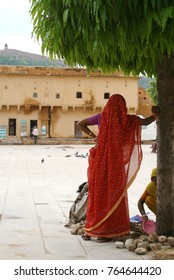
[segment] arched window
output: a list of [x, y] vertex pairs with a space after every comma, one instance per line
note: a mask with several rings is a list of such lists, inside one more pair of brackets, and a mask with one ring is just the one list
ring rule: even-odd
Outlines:
[[76, 98], [82, 98], [82, 92], [76, 92]]
[[33, 93], [33, 98], [38, 98], [38, 94], [37, 93]]
[[106, 92], [105, 94], [104, 92], [104, 99], [109, 99], [110, 97], [110, 93]]
[[60, 94], [58, 92], [56, 95], [56, 99], [59, 99], [60, 98]]

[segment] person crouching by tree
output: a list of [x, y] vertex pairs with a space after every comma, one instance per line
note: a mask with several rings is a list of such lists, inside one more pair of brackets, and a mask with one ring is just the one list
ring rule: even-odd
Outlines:
[[154, 168], [151, 173], [151, 181], [147, 186], [144, 192], [141, 196], [138, 202], [138, 208], [142, 216], [143, 221], [144, 220], [148, 220], [148, 217], [145, 211], [144, 206], [144, 202], [150, 210], [156, 215], [156, 197], [157, 179], [157, 168]]

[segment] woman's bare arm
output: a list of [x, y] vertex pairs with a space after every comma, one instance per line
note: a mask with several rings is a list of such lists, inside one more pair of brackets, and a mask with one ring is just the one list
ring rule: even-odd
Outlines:
[[147, 220], [148, 218], [148, 217], [145, 211], [144, 206], [145, 201], [147, 196], [149, 195], [146, 190], [145, 190], [141, 197], [139, 198], [138, 202], [137, 206], [138, 204], [138, 208], [142, 216], [143, 221], [144, 220]]
[[153, 122], [156, 121], [157, 118], [159, 114], [159, 107], [157, 106], [152, 106], [152, 115], [147, 118], [143, 119], [141, 119], [141, 125], [147, 126]]
[[85, 133], [93, 138], [96, 138], [96, 135], [87, 127], [91, 125], [89, 122], [89, 119], [87, 118], [85, 119], [84, 119], [80, 121], [77, 123], [77, 127]]

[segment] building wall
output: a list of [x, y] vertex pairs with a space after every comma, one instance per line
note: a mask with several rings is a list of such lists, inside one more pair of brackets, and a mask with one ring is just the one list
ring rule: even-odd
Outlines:
[[151, 113], [151, 108], [154, 104], [152, 99], [151, 99], [149, 95], [144, 89], [139, 87], [138, 90], [138, 109], [136, 113], [137, 115], [141, 115], [146, 118], [146, 117], [150, 116], [152, 112]]
[[[149, 117], [152, 113], [151, 108], [154, 104], [148, 93], [142, 88], [138, 88], [138, 99], [139, 103], [137, 112], [136, 113], [138, 116], [139, 114], [141, 118], [145, 117], [143, 118]], [[156, 122], [153, 122], [153, 123], [147, 126], [142, 126], [142, 138], [141, 136], [142, 141], [151, 140], [155, 140], [157, 136], [157, 126]]]
[[[41, 137], [52, 137], [73, 138], [88, 137], [85, 135], [81, 135], [79, 131], [76, 131], [75, 123], [81, 119], [101, 112], [108, 100], [108, 98], [105, 99], [105, 94], [110, 96], [116, 93], [123, 95], [126, 100], [129, 113], [135, 113], [138, 109], [138, 79], [132, 76], [126, 77], [120, 72], [116, 72], [111, 75], [103, 75], [100, 71], [88, 74], [85, 69], [38, 67], [8, 66], [0, 66], [0, 137], [4, 128], [6, 128], [6, 137], [22, 137], [20, 136], [30, 137], [32, 126], [36, 121]], [[16, 121], [16, 131], [13, 135], [9, 135], [12, 130], [9, 124], [11, 119]], [[93, 127], [95, 132], [98, 127]], [[46, 126], [46, 135], [44, 129]]]

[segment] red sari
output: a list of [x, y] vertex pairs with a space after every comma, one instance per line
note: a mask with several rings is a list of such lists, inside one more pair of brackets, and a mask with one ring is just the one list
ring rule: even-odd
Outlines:
[[85, 230], [87, 235], [91, 236], [112, 238], [118, 236], [128, 234], [130, 230], [130, 225], [128, 203], [127, 190], [135, 178], [140, 166], [142, 158], [141, 141], [141, 127], [140, 118], [134, 115], [128, 115], [125, 100], [121, 95], [114, 94], [109, 99], [102, 113], [98, 138], [97, 145], [90, 150], [88, 172], [88, 201]]

